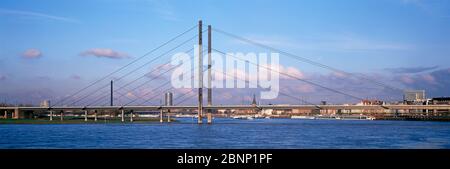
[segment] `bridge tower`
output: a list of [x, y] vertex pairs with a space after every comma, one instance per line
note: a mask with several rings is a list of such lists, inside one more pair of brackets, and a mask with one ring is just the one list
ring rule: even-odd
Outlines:
[[110, 83], [110, 106], [113, 106], [113, 80], [111, 80]]
[[198, 27], [198, 50], [199, 57], [198, 58], [198, 72], [199, 78], [198, 76], [199, 81], [198, 100], [198, 124], [202, 124], [203, 108], [203, 69], [202, 64], [203, 66], [202, 56], [203, 58], [202, 49], [202, 22], [203, 21], [199, 20]]
[[[212, 106], [212, 90], [211, 79], [212, 81], [211, 72], [211, 52], [212, 48], [211, 47], [211, 25], [208, 25], [208, 68], [208, 87], [207, 91], [208, 93], [207, 100], [207, 104], [208, 106]], [[207, 120], [208, 124], [211, 124], [212, 120], [211, 115], [212, 111], [213, 110], [209, 109], [206, 111], [208, 112], [207, 116]]]

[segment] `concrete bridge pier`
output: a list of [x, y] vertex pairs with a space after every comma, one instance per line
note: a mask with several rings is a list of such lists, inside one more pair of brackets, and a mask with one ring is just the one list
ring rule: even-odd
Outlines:
[[94, 110], [94, 120], [96, 123], [97, 119], [97, 110]]
[[131, 113], [130, 122], [133, 122], [133, 110], [131, 110]]
[[50, 121], [53, 121], [53, 111], [51, 110], [49, 111], [50, 115]]
[[20, 110], [17, 108], [15, 108], [13, 114], [13, 119], [19, 119], [20, 117], [19, 118], [20, 114]]
[[212, 123], [212, 114], [211, 113], [207, 113], [207, 123], [210, 124]]
[[125, 121], [124, 118], [124, 109], [121, 109], [121, 121], [124, 122]]
[[84, 116], [84, 120], [85, 122], [88, 121], [88, 110], [85, 110], [84, 114], [85, 112]]
[[160, 109], [160, 123], [163, 123], [163, 109]]
[[167, 122], [171, 123], [169, 122], [171, 122], [170, 118], [170, 114], [168, 112], [167, 114]]
[[6, 109], [4, 112], [4, 119], [7, 119], [8, 117], [8, 111]]
[[60, 121], [63, 121], [64, 119], [64, 112], [62, 111], [60, 111]]

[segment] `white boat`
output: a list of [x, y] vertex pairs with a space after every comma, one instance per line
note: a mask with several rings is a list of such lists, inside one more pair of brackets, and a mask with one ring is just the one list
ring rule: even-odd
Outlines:
[[264, 118], [264, 116], [257, 114], [252, 117], [255, 119], [260, 119]]
[[188, 117], [192, 118], [197, 117], [197, 115], [193, 115], [183, 114], [178, 114], [174, 116], [177, 117], [183, 117], [190, 118]]
[[247, 117], [243, 116], [232, 116], [233, 119], [245, 119]]
[[291, 116], [291, 119], [315, 119], [315, 117], [313, 116]]
[[242, 115], [239, 115], [231, 117], [234, 119], [243, 119], [251, 120], [255, 119], [251, 116]]

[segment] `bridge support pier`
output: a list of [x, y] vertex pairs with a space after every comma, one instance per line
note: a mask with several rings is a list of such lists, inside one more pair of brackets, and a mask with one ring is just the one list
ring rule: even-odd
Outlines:
[[170, 114], [168, 112], [167, 114], [167, 122], [171, 123], [169, 122], [171, 122], [170, 118]]
[[133, 122], [133, 111], [131, 111], [130, 123], [131, 122]]
[[63, 121], [64, 117], [64, 112], [62, 110], [60, 113], [60, 121]]
[[96, 123], [97, 119], [97, 110], [95, 110], [94, 113], [94, 120]]
[[124, 109], [122, 109], [121, 112], [121, 121], [124, 122]]
[[85, 122], [88, 121], [88, 110], [85, 110], [85, 116], [84, 114], [85, 119], [84, 120]]
[[4, 119], [7, 119], [8, 117], [8, 111], [6, 109], [4, 112]]
[[212, 114], [211, 113], [207, 113], [207, 123], [210, 124], [212, 123]]
[[161, 109], [160, 112], [160, 123], [163, 123], [163, 109]]
[[50, 110], [50, 121], [53, 121], [53, 111]]
[[19, 119], [20, 114], [20, 110], [17, 108], [15, 109], [14, 110], [13, 115], [13, 119]]

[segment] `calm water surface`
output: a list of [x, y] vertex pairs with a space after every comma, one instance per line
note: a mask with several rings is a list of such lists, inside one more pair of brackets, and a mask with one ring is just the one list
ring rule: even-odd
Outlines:
[[196, 119], [186, 118], [179, 118], [180, 123], [162, 124], [158, 123], [138, 124], [62, 124], [40, 125], [0, 125], [0, 148], [4, 149], [15, 148], [309, 148], [421, 148], [450, 149], [450, 122], [396, 121], [362, 121], [340, 120], [312, 120], [290, 119], [257, 119], [253, 120], [215, 119], [214, 125], [196, 125]]

